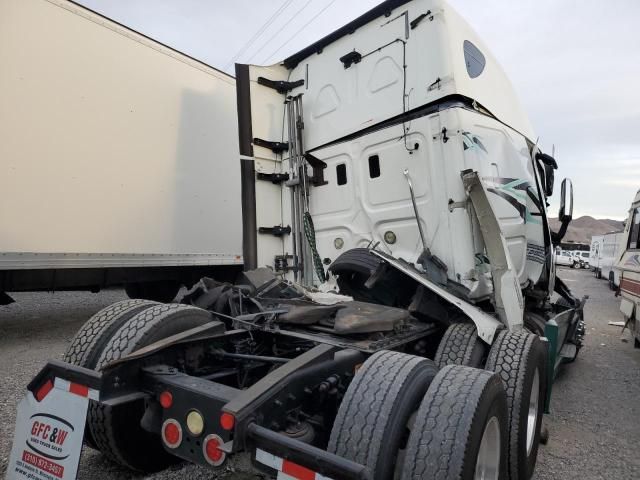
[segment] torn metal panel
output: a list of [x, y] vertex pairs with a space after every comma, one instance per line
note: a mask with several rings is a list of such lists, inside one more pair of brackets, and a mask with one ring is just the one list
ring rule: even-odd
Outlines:
[[492, 208], [485, 187], [476, 171], [463, 171], [461, 175], [465, 189], [470, 197], [484, 240], [488, 257], [490, 262], [495, 294], [495, 307], [501, 321], [510, 329], [523, 327], [523, 319], [524, 303], [520, 287], [506, 241], [501, 229], [500, 224]]
[[405, 263], [381, 252], [372, 249], [372, 253], [438, 295], [452, 305], [458, 308], [462, 313], [473, 321], [478, 331], [478, 336], [488, 344], [492, 344], [497, 332], [502, 326], [501, 322], [473, 305], [457, 297], [424, 277], [419, 271]]

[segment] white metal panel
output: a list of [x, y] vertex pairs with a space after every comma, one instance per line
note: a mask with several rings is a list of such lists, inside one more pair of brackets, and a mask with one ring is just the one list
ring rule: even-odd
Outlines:
[[[470, 205], [465, 203], [466, 195], [460, 173], [467, 168], [476, 171], [490, 186], [489, 198], [506, 240], [519, 282], [537, 281], [542, 271], [544, 259], [544, 229], [535, 207], [528, 203], [527, 186], [536, 192], [532, 163], [524, 137], [498, 122], [485, 116], [459, 108], [451, 108], [429, 116], [412, 120], [406, 144], [402, 137], [403, 128], [401, 124], [352, 140], [315, 151], [316, 156], [328, 164], [325, 176], [329, 184], [311, 190], [311, 211], [315, 224], [318, 249], [322, 258], [335, 259], [343, 250], [380, 242], [380, 248], [399, 258], [415, 263], [422, 249], [407, 183], [402, 171], [407, 169], [413, 180], [419, 213], [429, 249], [447, 264], [449, 279], [465, 284], [472, 298], [482, 298], [492, 291], [487, 274], [490, 268], [484, 257], [484, 242]], [[380, 177], [371, 178], [368, 161], [374, 154], [379, 157]], [[347, 184], [337, 185], [336, 166], [346, 164]], [[391, 245], [384, 241], [384, 232], [394, 232], [397, 241]], [[441, 128], [447, 126], [447, 143], [442, 140]], [[535, 247], [542, 251], [542, 258], [534, 258]], [[343, 248], [337, 248], [336, 238], [344, 242]], [[449, 203], [459, 204], [450, 209]]]
[[[306, 79], [305, 85], [294, 90], [293, 94], [304, 93], [306, 130], [305, 141], [308, 148], [312, 149], [387, 119], [454, 94], [462, 95], [475, 100], [502, 121], [534, 142], [535, 135], [509, 81], [493, 56], [469, 25], [444, 0], [415, 0], [393, 10], [389, 16], [382, 16], [361, 27], [357, 31], [323, 47], [322, 51], [303, 60], [291, 72], [291, 79]], [[481, 74], [472, 79], [467, 71], [463, 46], [465, 41], [470, 41], [483, 53], [486, 63]], [[340, 58], [353, 51], [362, 55], [361, 61], [345, 68]], [[428, 12], [427, 16], [413, 28], [409, 26], [411, 21]]]
[[[388, 17], [383, 17], [359, 29], [356, 35], [347, 36], [330, 45], [320, 54], [309, 59], [292, 71], [292, 79], [306, 78], [305, 86], [297, 88], [293, 93], [304, 93], [305, 113], [305, 141], [309, 149], [387, 119], [403, 111], [404, 65], [404, 50], [408, 32], [407, 15]], [[353, 50], [363, 54], [362, 60], [346, 69], [339, 59]]]
[[[456, 92], [473, 99], [487, 109], [496, 117], [527, 138], [532, 142], [536, 142], [536, 136], [527, 114], [522, 107], [511, 82], [489, 49], [473, 29], [452, 7], [442, 0], [448, 40], [449, 55]], [[472, 78], [468, 75], [464, 54], [463, 45], [465, 40], [470, 41], [478, 48], [485, 57], [486, 65], [479, 76]]]
[[0, 0], [0, 126], [0, 252], [109, 254], [210, 255], [206, 262], [242, 255], [242, 242], [235, 82], [232, 78], [64, 0]]
[[[327, 163], [325, 178], [329, 184], [311, 189], [310, 208], [314, 221], [318, 247], [321, 257], [334, 259], [345, 249], [365, 246], [379, 241], [384, 249], [398, 257], [415, 260], [422, 250], [408, 186], [402, 171], [408, 169], [416, 185], [416, 197], [426, 235], [431, 241], [435, 237], [440, 220], [438, 207], [432, 206], [434, 183], [439, 182], [431, 169], [434, 157], [431, 153], [431, 140], [422, 133], [416, 133], [409, 136], [411, 144], [419, 143], [420, 147], [414, 154], [409, 155], [402, 142], [398, 142], [398, 134], [402, 132], [402, 126], [395, 126], [363, 137], [355, 141], [336, 145], [316, 152], [316, 156]], [[379, 157], [380, 177], [371, 178], [369, 170], [369, 158], [375, 155]], [[347, 165], [346, 185], [337, 185], [336, 167], [341, 164]], [[394, 245], [386, 244], [383, 238], [386, 231], [393, 231], [398, 239]], [[337, 249], [334, 241], [339, 237], [344, 243], [343, 248]], [[422, 118], [421, 124], [429, 124]]]
[[[456, 121], [456, 109], [449, 109], [439, 113], [412, 121], [412, 132], [407, 137], [407, 144], [418, 150], [407, 150], [402, 139], [402, 125], [397, 125], [354, 140], [318, 150], [315, 154], [328, 165], [324, 175], [329, 184], [311, 189], [311, 213], [314, 219], [318, 249], [321, 257], [333, 260], [346, 249], [365, 246], [379, 242], [379, 248], [399, 258], [415, 263], [423, 248], [420, 239], [407, 182], [403, 172], [407, 168], [413, 181], [419, 214], [429, 249], [449, 266], [448, 274], [451, 279], [462, 283], [470, 289], [472, 298], [484, 297], [488, 292], [487, 278], [475, 274], [476, 254], [483, 251], [482, 239], [467, 208], [448, 209], [449, 200], [461, 201], [466, 197], [459, 173], [464, 169], [462, 144], [451, 141], [443, 143], [440, 135], [441, 121], [450, 125]], [[347, 184], [338, 186], [336, 179], [336, 164], [347, 164]], [[372, 178], [369, 169], [369, 158], [374, 155], [379, 156], [380, 176]], [[394, 232], [396, 240], [392, 245], [384, 241], [385, 232]]]

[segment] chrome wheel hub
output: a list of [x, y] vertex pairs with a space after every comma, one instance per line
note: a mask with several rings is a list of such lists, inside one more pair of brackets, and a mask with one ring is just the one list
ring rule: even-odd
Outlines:
[[476, 461], [475, 475], [474, 480], [498, 480], [500, 472], [501, 438], [499, 420], [495, 417], [491, 417], [487, 423], [482, 437]]
[[539, 405], [540, 376], [537, 368], [535, 371], [530, 398], [527, 420], [527, 429], [526, 433], [527, 437], [527, 455], [529, 455], [532, 449], [537, 425]]

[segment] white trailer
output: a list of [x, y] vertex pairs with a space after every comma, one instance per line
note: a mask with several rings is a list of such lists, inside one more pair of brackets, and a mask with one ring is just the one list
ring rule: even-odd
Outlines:
[[589, 256], [589, 264], [591, 269], [597, 277], [598, 271], [599, 259], [601, 254], [602, 246], [604, 235], [593, 235], [591, 238], [591, 242]]
[[231, 272], [243, 263], [235, 81], [230, 76], [67, 0], [0, 0], [0, 130], [0, 296], [10, 302], [5, 292], [24, 290], [95, 289], [124, 282], [133, 296], [172, 298], [181, 283], [189, 284], [214, 270]]
[[640, 190], [638, 190], [632, 203], [620, 244], [622, 251], [616, 266], [620, 274], [620, 293], [622, 297], [620, 309], [629, 323], [634, 337], [634, 344], [636, 348], [640, 348]]
[[[607, 280], [611, 289], [614, 290], [620, 285], [620, 271], [617, 264], [621, 256], [625, 249], [624, 242], [625, 237], [624, 232], [615, 232], [602, 235], [597, 247], [598, 251], [598, 257], [594, 256], [595, 266], [594, 272], [597, 278], [603, 278]], [[592, 241], [592, 252], [594, 245]]]

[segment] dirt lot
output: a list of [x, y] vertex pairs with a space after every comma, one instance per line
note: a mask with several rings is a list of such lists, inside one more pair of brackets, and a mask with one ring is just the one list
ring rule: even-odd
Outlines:
[[[640, 479], [640, 457], [637, 452], [640, 441], [640, 349], [634, 349], [632, 341], [625, 343], [620, 340], [621, 327], [607, 325], [611, 321], [622, 321], [623, 317], [619, 310], [619, 300], [608, 288], [606, 281], [595, 279], [591, 273], [584, 270], [562, 269], [560, 275], [576, 295], [589, 295], [585, 316], [587, 331], [585, 346], [574, 364], [564, 366], [555, 382], [552, 400], [551, 414], [545, 418], [550, 434], [549, 444], [540, 449], [535, 478], [539, 480], [564, 479], [568, 480], [623, 479]], [[630, 338], [626, 333], [623, 338]]]
[[[620, 328], [608, 325], [609, 321], [622, 321], [618, 308], [619, 302], [607, 288], [606, 282], [596, 280], [588, 271], [561, 270], [561, 275], [576, 293], [590, 295], [586, 316], [588, 332], [586, 345], [575, 364], [564, 368], [555, 384], [551, 415], [545, 419], [551, 435], [549, 444], [541, 448], [535, 478], [539, 480], [566, 479], [594, 480], [599, 479], [640, 479], [640, 457], [637, 452], [640, 444], [640, 350], [634, 350], [632, 344], [620, 342]], [[123, 291], [115, 290], [96, 294], [78, 292], [23, 294], [15, 294], [16, 304], [0, 308], [0, 445], [0, 475], [4, 478], [13, 432], [16, 406], [28, 382], [48, 358], [59, 358], [80, 325], [91, 315], [106, 305], [125, 298]], [[178, 466], [150, 477], [134, 477], [105, 460], [99, 453], [86, 449], [81, 460], [79, 478], [92, 479], [153, 478], [158, 479], [210, 478], [243, 479], [260, 478], [254, 475], [228, 471], [220, 475], [192, 465]]]

